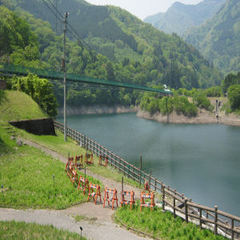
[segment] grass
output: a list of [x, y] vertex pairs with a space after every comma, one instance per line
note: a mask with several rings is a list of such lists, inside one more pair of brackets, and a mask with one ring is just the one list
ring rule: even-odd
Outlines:
[[86, 240], [86, 238], [80, 236], [79, 234], [57, 229], [52, 226], [34, 224], [32, 223], [17, 222], [13, 221], [7, 222], [0, 221], [0, 239], [3, 240], [17, 240], [34, 239], [38, 240], [43, 239], [49, 239], [74, 240]]
[[11, 91], [5, 90], [6, 97], [5, 101], [1, 104], [0, 105], [0, 118], [1, 122], [4, 121], [11, 121], [16, 120], [31, 119], [46, 118], [47, 116], [41, 109], [35, 101], [33, 101], [31, 97], [26, 94], [22, 92], [16, 91]]
[[[65, 168], [65, 164], [49, 156], [47, 156], [39, 150], [28, 146], [17, 146], [15, 141], [10, 139], [5, 130], [0, 127], [0, 131], [3, 144], [3, 151], [1, 151], [0, 162], [0, 185], [3, 186], [3, 190], [0, 194], [0, 207], [27, 208], [46, 208], [61, 209], [66, 208], [75, 204], [87, 201], [87, 196], [85, 196], [79, 191], [72, 184], [66, 175]], [[89, 176], [88, 177], [90, 182], [101, 185], [100, 181], [96, 180]]]
[[[80, 155], [86, 153], [86, 150], [78, 145], [74, 141], [69, 138], [68, 139], [68, 143], [64, 142], [64, 138], [63, 134], [59, 131], [56, 132], [58, 136], [39, 136], [27, 133], [25, 131], [19, 130], [18, 129], [19, 134], [23, 137], [30, 140], [38, 143], [66, 157], [70, 154], [70, 156]], [[113, 168], [109, 166], [107, 168], [102, 166], [98, 166], [98, 161], [99, 161], [97, 156], [94, 156], [94, 162], [95, 164], [91, 166], [87, 166], [88, 169], [92, 171], [92, 172], [104, 177], [111, 179], [118, 182], [121, 182], [123, 174], [119, 173], [118, 171]], [[138, 183], [133, 180], [126, 177], [124, 180], [125, 183], [136, 187], [139, 187], [139, 183]]]
[[145, 233], [149, 234], [154, 237], [159, 239], [170, 240], [174, 239], [181, 240], [223, 240], [228, 239], [221, 236], [214, 235], [211, 231], [207, 230], [206, 229], [202, 230], [198, 227], [192, 223], [185, 223], [182, 219], [178, 217], [174, 218], [173, 214], [169, 212], [162, 212], [162, 209], [156, 208], [152, 211], [147, 208], [143, 208], [142, 213], [140, 210], [139, 204], [131, 211], [128, 206], [122, 208], [118, 208], [115, 214], [116, 221], [125, 224], [128, 228], [130, 227]]

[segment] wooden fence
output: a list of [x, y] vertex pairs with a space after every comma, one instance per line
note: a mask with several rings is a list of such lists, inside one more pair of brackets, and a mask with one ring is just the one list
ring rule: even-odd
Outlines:
[[[240, 239], [240, 217], [229, 214], [219, 210], [217, 206], [213, 208], [207, 207], [196, 203], [184, 196], [184, 194], [179, 193], [156, 178], [137, 167], [131, 164], [88, 137], [73, 129], [67, 127], [67, 136], [74, 140], [82, 147], [98, 156], [108, 157], [109, 164], [116, 169], [121, 172], [127, 177], [132, 179], [142, 184], [147, 180], [151, 189], [161, 194], [162, 198], [162, 206], [163, 210], [167, 210], [173, 212], [174, 216], [179, 216], [187, 222], [191, 221], [203, 228], [210, 229], [216, 234], [220, 234], [232, 239]], [[64, 127], [62, 123], [55, 121], [54, 126], [62, 132], [64, 131]]]

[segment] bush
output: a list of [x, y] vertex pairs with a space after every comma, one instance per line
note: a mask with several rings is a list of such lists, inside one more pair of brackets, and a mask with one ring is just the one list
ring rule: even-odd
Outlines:
[[228, 88], [228, 97], [230, 104], [231, 108], [233, 111], [238, 110], [240, 110], [240, 85], [238, 84], [234, 85], [233, 85]]
[[197, 107], [205, 109], [209, 111], [213, 111], [214, 107], [211, 104], [209, 100], [206, 96], [205, 94], [201, 93], [196, 93], [193, 98], [193, 100]]
[[204, 91], [207, 97], [221, 97], [222, 93], [222, 88], [220, 86], [217, 86], [209, 88]]

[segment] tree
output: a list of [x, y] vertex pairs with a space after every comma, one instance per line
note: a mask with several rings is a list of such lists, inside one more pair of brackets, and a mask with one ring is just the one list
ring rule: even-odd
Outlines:
[[16, 77], [11, 80], [11, 88], [15, 90], [22, 91], [31, 96], [33, 100], [37, 102], [44, 112], [45, 111], [49, 116], [53, 117], [57, 115], [57, 104], [56, 99], [53, 92], [53, 85], [46, 79], [41, 79], [39, 78], [35, 75], [30, 73], [27, 77]]
[[240, 110], [240, 85], [238, 84], [234, 85], [233, 85], [228, 88], [228, 97], [230, 104], [231, 108], [233, 111], [238, 110]]

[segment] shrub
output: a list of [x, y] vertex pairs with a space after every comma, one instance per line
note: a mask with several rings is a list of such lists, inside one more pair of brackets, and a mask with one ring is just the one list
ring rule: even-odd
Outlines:
[[240, 108], [240, 85], [238, 84], [234, 85], [233, 85], [228, 88], [228, 97], [230, 104], [231, 108], [234, 112], [234, 110], [239, 110]]
[[209, 111], [212, 111], [214, 108], [211, 104], [209, 100], [206, 96], [205, 94], [201, 93], [196, 93], [193, 98], [193, 100], [197, 107], [205, 109]]

